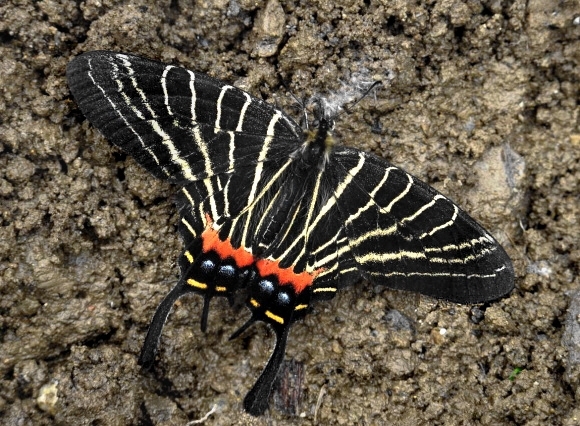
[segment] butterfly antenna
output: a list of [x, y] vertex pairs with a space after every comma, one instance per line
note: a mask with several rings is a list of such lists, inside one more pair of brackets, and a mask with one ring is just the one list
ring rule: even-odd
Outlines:
[[306, 104], [304, 100], [297, 97], [288, 87], [284, 82], [283, 85], [286, 89], [289, 94], [293, 99], [295, 103], [298, 107], [302, 116], [299, 123], [301, 127], [305, 128], [307, 130], [309, 125], [308, 118], [308, 113], [306, 108]]
[[355, 101], [352, 105], [348, 107], [344, 107], [343, 110], [350, 114], [351, 113], [353, 108], [357, 105], [366, 97], [378, 86], [382, 85], [382, 81], [375, 81], [360, 97], [360, 98]]

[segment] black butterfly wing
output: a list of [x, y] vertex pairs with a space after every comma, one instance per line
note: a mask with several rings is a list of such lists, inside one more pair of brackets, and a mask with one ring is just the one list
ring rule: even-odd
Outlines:
[[[349, 245], [346, 231], [337, 202], [341, 188], [341, 180], [348, 179], [348, 173], [323, 160], [317, 165], [305, 165], [291, 156], [268, 164], [256, 185], [249, 183], [255, 174], [253, 170], [236, 170], [222, 186], [224, 190], [214, 197], [215, 204], [224, 206], [221, 212], [211, 214], [226, 219], [220, 229], [220, 238], [227, 239], [236, 247], [243, 246], [258, 258], [276, 260], [281, 268], [291, 268], [297, 273], [307, 272], [315, 277], [312, 286], [305, 290], [309, 293], [309, 305], [317, 300], [333, 298], [339, 288], [352, 284], [362, 277]], [[210, 197], [204, 203], [207, 212], [213, 211]], [[202, 194], [209, 194], [199, 181], [195, 185]], [[252, 187], [260, 188], [252, 195]], [[190, 202], [188, 208], [196, 208]], [[301, 298], [301, 304], [307, 302]]]
[[288, 155], [302, 139], [302, 131], [299, 126], [276, 108], [240, 90], [201, 73], [127, 54], [95, 50], [78, 56], [67, 65], [67, 78], [70, 89], [82, 112], [106, 138], [131, 155], [144, 167], [157, 177], [182, 184], [233, 170], [239, 165], [255, 164]]
[[351, 177], [338, 201], [350, 248], [361, 272], [372, 281], [392, 288], [419, 292], [426, 295], [459, 303], [478, 303], [500, 298], [510, 292], [514, 286], [514, 273], [512, 263], [504, 250], [488, 232], [450, 200], [425, 183], [374, 155], [350, 149], [344, 148], [336, 151], [332, 159], [337, 167], [346, 171]]

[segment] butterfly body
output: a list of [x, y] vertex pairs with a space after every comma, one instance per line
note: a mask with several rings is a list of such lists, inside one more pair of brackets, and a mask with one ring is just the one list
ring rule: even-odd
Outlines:
[[321, 112], [315, 129], [305, 131], [281, 110], [232, 86], [196, 72], [130, 55], [111, 52], [90, 52], [73, 59], [66, 71], [71, 91], [84, 114], [109, 140], [130, 154], [151, 173], [180, 186], [177, 203], [180, 214], [179, 230], [185, 246], [179, 262], [182, 277], [156, 310], [139, 361], [146, 366], [152, 364], [160, 334], [173, 303], [185, 293], [194, 292], [203, 295], [202, 329], [206, 329], [210, 302], [213, 297], [232, 298], [241, 291], [252, 316], [233, 336], [237, 336], [256, 320], [268, 323], [277, 335], [276, 347], [265, 369], [244, 400], [245, 410], [258, 416], [268, 407], [268, 396], [283, 356], [290, 325], [304, 316], [315, 301], [333, 298], [338, 290], [364, 278], [391, 288], [409, 290], [460, 303], [478, 303], [502, 297], [513, 289], [513, 268], [507, 255], [495, 239], [448, 198], [406, 172], [369, 153], [337, 145], [332, 137], [333, 119]]

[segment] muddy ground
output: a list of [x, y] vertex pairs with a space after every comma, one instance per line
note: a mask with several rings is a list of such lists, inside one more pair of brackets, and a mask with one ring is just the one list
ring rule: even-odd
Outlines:
[[[10, 425], [183, 425], [215, 408], [204, 424], [445, 425], [574, 425], [580, 423], [580, 324], [579, 262], [580, 176], [579, 82], [580, 78], [580, 9], [576, 0], [304, 1], [185, 1], [45, 0], [34, 2], [7, 0], [0, 7], [0, 423]], [[335, 91], [358, 74], [386, 83], [337, 122], [336, 135], [344, 144], [372, 151], [435, 186], [482, 222], [507, 250], [516, 269], [516, 289], [508, 298], [481, 306], [462, 306], [361, 283], [322, 304], [292, 331], [286, 356], [304, 369], [297, 410], [277, 401], [263, 417], [253, 418], [243, 413], [241, 401], [266, 363], [275, 335], [261, 324], [232, 342], [226, 339], [247, 317], [247, 311], [231, 309], [224, 300], [213, 301], [207, 334], [199, 331], [200, 296], [180, 299], [165, 328], [159, 356], [153, 372], [141, 373], [136, 361], [154, 308], [177, 279], [176, 259], [180, 250], [171, 185], [158, 181], [106, 141], [84, 119], [71, 98], [63, 75], [67, 62], [78, 53], [98, 49], [131, 52], [208, 73], [277, 104], [299, 118], [290, 92], [299, 98]]]

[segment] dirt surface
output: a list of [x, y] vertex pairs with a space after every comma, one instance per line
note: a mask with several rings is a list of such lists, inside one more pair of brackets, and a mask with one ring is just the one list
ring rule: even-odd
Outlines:
[[[580, 9], [576, 0], [304, 1], [186, 1], [44, 0], [36, 2], [6, 0], [0, 11], [0, 424], [13, 425], [183, 425], [215, 408], [204, 424], [444, 425], [575, 425], [580, 423], [580, 302], [579, 282], [580, 165], [579, 92], [580, 70]], [[273, 404], [265, 416], [255, 419], [243, 413], [241, 401], [267, 361], [275, 336], [262, 325], [231, 342], [226, 339], [244, 320], [248, 312], [231, 310], [225, 301], [212, 302], [208, 334], [199, 332], [200, 296], [180, 299], [164, 330], [159, 357], [152, 373], [142, 373], [136, 362], [154, 308], [177, 279], [176, 259], [180, 249], [172, 198], [175, 188], [158, 181], [103, 139], [84, 119], [71, 98], [64, 77], [66, 63], [78, 53], [97, 49], [132, 52], [211, 74], [292, 111], [290, 91], [299, 98], [336, 90], [358, 72], [387, 83], [337, 122], [336, 136], [345, 144], [372, 151], [421, 178], [455, 200], [493, 233], [514, 260], [517, 288], [508, 298], [483, 306], [462, 306], [361, 283], [340, 293], [333, 301], [316, 305], [315, 311], [293, 328], [286, 356], [304, 366], [304, 377], [289, 383], [302, 383], [302, 399], [295, 416]]]

